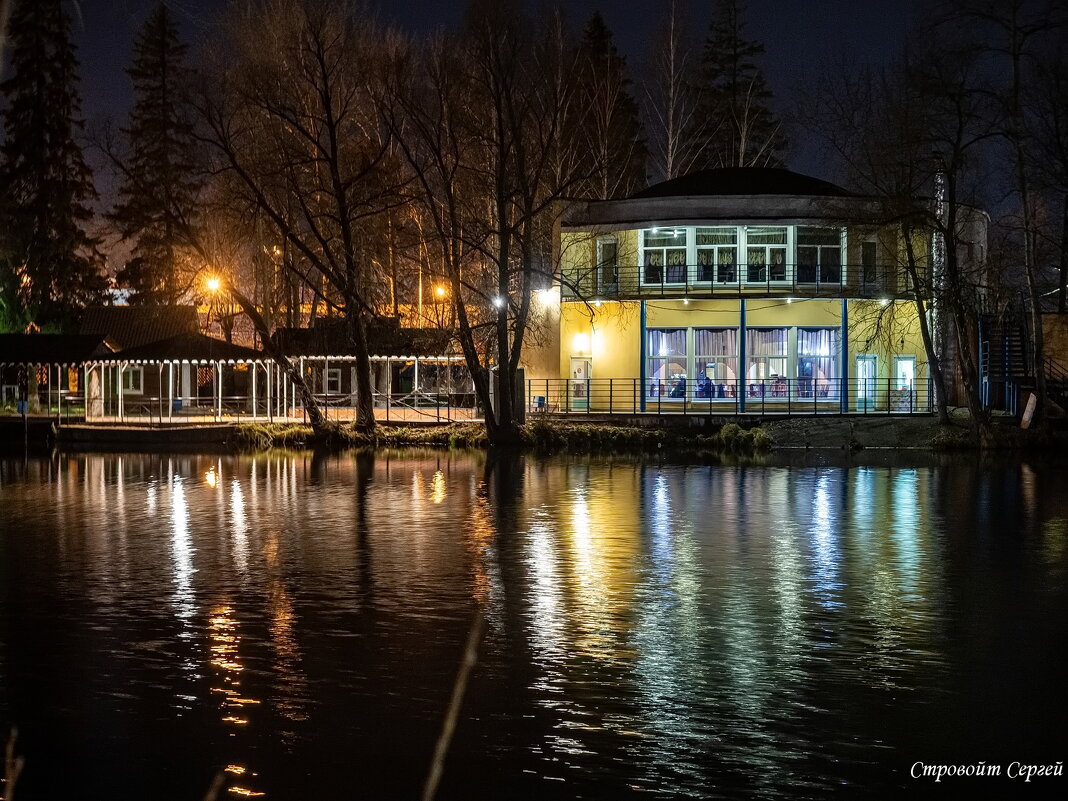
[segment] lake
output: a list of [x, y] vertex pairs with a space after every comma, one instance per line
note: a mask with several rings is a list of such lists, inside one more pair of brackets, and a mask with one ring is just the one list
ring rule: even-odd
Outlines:
[[[60, 798], [199, 801], [220, 769], [228, 788], [219, 798], [322, 799], [419, 799], [472, 625], [485, 622], [436, 798], [884, 798], [902, 793], [1016, 793], [1021, 781], [1005, 778], [913, 779], [916, 764], [1047, 764], [1065, 760], [1068, 701], [1068, 466], [1058, 463], [927, 456], [772, 457], [763, 465], [682, 464], [627, 457], [490, 457], [481, 453], [424, 451], [329, 455], [60, 454], [42, 458], [0, 457], [0, 724], [19, 726], [19, 749], [27, 762], [17, 801]], [[1027, 788], [1064, 790], [1064, 777], [1035, 779]]]

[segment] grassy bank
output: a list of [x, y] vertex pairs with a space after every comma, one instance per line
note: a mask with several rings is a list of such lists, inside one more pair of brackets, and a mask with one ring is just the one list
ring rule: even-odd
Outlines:
[[[752, 454], [768, 450], [774, 444], [764, 429], [757, 427], [746, 430], [733, 423], [724, 424], [718, 431], [705, 434], [648, 427], [642, 428], [604, 424], [578, 424], [540, 420], [524, 425], [521, 430], [521, 446], [540, 452], [648, 452], [667, 451], [697, 453], [702, 451], [741, 454]], [[323, 445], [331, 447], [436, 447], [483, 448], [489, 445], [483, 424], [459, 423], [437, 427], [379, 426], [372, 437], [356, 432], [350, 426], [332, 425], [326, 436], [317, 439], [309, 425], [284, 423], [246, 423], [238, 428], [236, 446], [246, 449], [263, 449], [281, 447], [307, 447]]]

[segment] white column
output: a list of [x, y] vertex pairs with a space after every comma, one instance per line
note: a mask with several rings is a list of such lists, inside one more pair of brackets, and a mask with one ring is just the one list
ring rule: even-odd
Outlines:
[[257, 379], [256, 375], [257, 371], [257, 367], [256, 362], [251, 362], [250, 366], [252, 374], [252, 419], [256, 421], [257, 415]]
[[172, 362], [168, 361], [167, 363], [168, 369], [168, 394], [167, 413], [169, 422], [173, 420], [174, 381], [174, 366]]
[[121, 423], [124, 416], [124, 408], [123, 381], [126, 364], [125, 361], [118, 366], [117, 390], [118, 400], [118, 417]]

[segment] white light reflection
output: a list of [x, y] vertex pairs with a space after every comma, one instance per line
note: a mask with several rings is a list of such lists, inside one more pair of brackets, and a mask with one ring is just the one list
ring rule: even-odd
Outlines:
[[820, 605], [829, 609], [841, 606], [841, 602], [838, 597], [841, 587], [839, 571], [841, 557], [839, 535], [837, 531], [837, 505], [833, 505], [830, 489], [832, 476], [831, 472], [823, 472], [818, 478], [814, 489], [812, 521], [810, 532], [810, 540], [813, 550], [813, 580]]
[[235, 566], [243, 578], [247, 576], [248, 560], [248, 523], [245, 503], [241, 486], [239, 481], [235, 479], [231, 484], [230, 500], [231, 504], [231, 523], [233, 538], [233, 554]]
[[[171, 553], [175, 588], [174, 601], [177, 617], [187, 623], [195, 612], [194, 595], [192, 585], [193, 566], [192, 559], [193, 551], [189, 529], [189, 510], [181, 477], [175, 476], [172, 482], [171, 493], [171, 522], [172, 526]], [[193, 635], [187, 629], [178, 636], [189, 637]]]

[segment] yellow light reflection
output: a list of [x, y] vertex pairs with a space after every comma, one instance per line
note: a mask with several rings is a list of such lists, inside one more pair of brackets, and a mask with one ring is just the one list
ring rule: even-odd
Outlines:
[[282, 716], [292, 721], [304, 721], [307, 716], [304, 709], [307, 698], [307, 683], [301, 667], [302, 656], [296, 635], [296, 615], [291, 597], [282, 578], [283, 573], [277, 532], [272, 531], [264, 541], [263, 553], [267, 576], [268, 611], [270, 616], [268, 628], [275, 653], [274, 669], [279, 678], [278, 685], [279, 694], [275, 701], [275, 705]]
[[213, 489], [217, 488], [218, 479], [214, 466], [205, 473], [205, 481], [207, 485]]
[[447, 497], [445, 478], [443, 472], [439, 469], [433, 475], [431, 483], [431, 499], [434, 504], [441, 504]]

